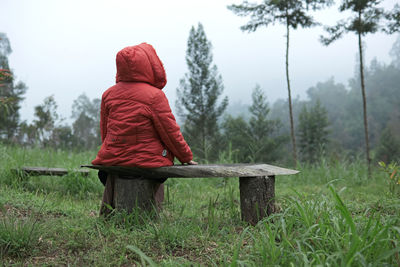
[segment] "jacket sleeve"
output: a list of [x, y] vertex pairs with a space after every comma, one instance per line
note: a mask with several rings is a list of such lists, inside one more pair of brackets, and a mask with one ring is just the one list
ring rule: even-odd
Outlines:
[[163, 142], [172, 153], [178, 158], [181, 163], [186, 163], [192, 160], [193, 156], [190, 148], [184, 139], [179, 127], [172, 113], [167, 99], [164, 93], [160, 90], [155, 97], [151, 105], [152, 115], [153, 120], [156, 130]]
[[103, 95], [101, 103], [100, 118], [100, 129], [101, 139], [102, 143], [103, 143], [106, 137], [107, 133], [107, 121], [108, 113], [106, 109], [104, 98], [104, 96]]

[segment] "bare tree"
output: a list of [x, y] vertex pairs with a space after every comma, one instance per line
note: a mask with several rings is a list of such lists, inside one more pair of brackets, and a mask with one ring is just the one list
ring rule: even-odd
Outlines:
[[[361, 88], [363, 107], [363, 114], [365, 141], [366, 157], [368, 168], [368, 176], [371, 177], [371, 166], [370, 147], [368, 127], [367, 104], [364, 73], [364, 55], [362, 37], [369, 33], [374, 33], [380, 30], [390, 34], [393, 33], [399, 29], [399, 8], [397, 4], [392, 12], [385, 12], [383, 8], [379, 7], [380, 1], [378, 0], [343, 0], [339, 8], [339, 12], [351, 11], [352, 15], [347, 20], [341, 20], [334, 26], [325, 28], [328, 34], [328, 37], [321, 36], [320, 40], [324, 45], [328, 45], [342, 37], [344, 33], [352, 32], [356, 34], [358, 38], [359, 61], [359, 65]], [[379, 23], [386, 18], [389, 22], [386, 28], [382, 27]]]
[[288, 95], [289, 110], [291, 134], [293, 158], [295, 165], [297, 161], [296, 140], [294, 130], [293, 113], [289, 72], [289, 52], [290, 28], [297, 29], [298, 27], [307, 28], [317, 25], [312, 16], [306, 12], [310, 9], [317, 10], [333, 3], [331, 0], [265, 0], [260, 4], [250, 3], [245, 1], [240, 5], [231, 5], [227, 7], [239, 16], [250, 16], [250, 21], [245, 25], [241, 27], [241, 31], [255, 32], [260, 26], [268, 26], [277, 22], [286, 25], [286, 56], [285, 60], [286, 70], [286, 76]]

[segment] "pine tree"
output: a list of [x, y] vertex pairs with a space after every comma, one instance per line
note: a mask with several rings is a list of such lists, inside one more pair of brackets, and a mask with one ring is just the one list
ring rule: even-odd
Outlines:
[[[364, 72], [364, 54], [362, 38], [368, 33], [372, 34], [377, 32], [379, 30], [389, 33], [393, 33], [399, 30], [399, 21], [400, 15], [398, 6], [396, 6], [392, 12], [385, 12], [383, 8], [378, 6], [381, 1], [377, 0], [343, 0], [339, 8], [339, 12], [346, 12], [351, 11], [354, 15], [345, 20], [341, 20], [334, 26], [325, 28], [329, 36], [325, 37], [321, 36], [320, 40], [324, 45], [328, 45], [342, 37], [344, 33], [352, 32], [356, 34], [358, 38], [359, 62], [361, 89], [363, 108], [364, 133], [365, 141], [366, 157], [368, 168], [368, 176], [371, 177], [371, 165], [370, 148], [368, 124], [367, 105]], [[389, 20], [389, 21], [386, 27], [381, 27], [380, 23], [385, 18]]]
[[9, 40], [4, 33], [0, 33], [0, 71], [1, 69], [0, 85], [0, 139], [10, 141], [14, 139], [17, 131], [20, 117], [19, 113], [20, 105], [27, 88], [24, 83], [15, 81], [15, 77], [10, 69], [8, 61], [8, 55], [12, 52]]
[[250, 137], [249, 132], [250, 132], [248, 123], [242, 116], [234, 117], [231, 115], [227, 115], [224, 119], [222, 126], [222, 136], [223, 144], [225, 148], [223, 153], [232, 155], [232, 161], [245, 163], [250, 161], [250, 156], [249, 141]]
[[266, 163], [271, 162], [279, 158], [279, 148], [286, 138], [282, 136], [277, 136], [276, 134], [280, 127], [280, 122], [277, 120], [273, 120], [269, 119], [270, 109], [265, 95], [259, 85], [257, 85], [252, 92], [252, 104], [249, 108], [251, 115], [249, 122], [249, 134], [250, 138], [249, 142], [250, 154], [250, 160], [253, 162], [262, 162]]
[[313, 107], [309, 111], [305, 105], [299, 115], [298, 136], [299, 134], [299, 146], [301, 157], [304, 161], [311, 162], [316, 162], [321, 155], [322, 157], [323, 150], [328, 140], [328, 132], [327, 128], [329, 124], [327, 116], [327, 110], [317, 101]]
[[230, 116], [227, 116], [223, 124], [224, 141], [231, 144], [236, 159], [241, 162], [258, 162], [269, 163], [275, 161], [280, 158], [281, 145], [288, 140], [286, 137], [278, 134], [281, 123], [277, 120], [269, 119], [270, 115], [270, 109], [265, 95], [261, 88], [257, 85], [254, 89], [252, 95], [252, 104], [249, 109], [251, 115], [249, 121], [246, 121], [241, 117], [234, 118]]
[[218, 74], [216, 65], [212, 63], [213, 59], [211, 51], [212, 46], [207, 38], [201, 23], [199, 23], [197, 29], [191, 28], [187, 44], [186, 59], [188, 70], [184, 78], [180, 80], [180, 85], [177, 89], [177, 98], [176, 105], [179, 115], [184, 121], [183, 132], [191, 147], [196, 157], [202, 160], [211, 160], [210, 152], [217, 147], [219, 133], [218, 120], [226, 108], [228, 103], [228, 98], [226, 97], [220, 102], [218, 101], [223, 91], [222, 77]]
[[297, 29], [298, 27], [307, 28], [317, 25], [310, 14], [306, 14], [309, 8], [316, 10], [320, 9], [327, 5], [331, 4], [332, 0], [265, 0], [260, 4], [253, 4], [245, 0], [241, 5], [232, 5], [227, 7], [239, 16], [250, 16], [250, 21], [245, 25], [241, 27], [241, 30], [251, 32], [255, 31], [262, 26], [267, 26], [276, 22], [283, 23], [286, 27], [286, 78], [288, 93], [289, 114], [290, 122], [290, 130], [291, 134], [293, 159], [296, 164], [297, 160], [296, 141], [294, 127], [292, 102], [290, 81], [289, 74], [289, 44], [290, 28]]

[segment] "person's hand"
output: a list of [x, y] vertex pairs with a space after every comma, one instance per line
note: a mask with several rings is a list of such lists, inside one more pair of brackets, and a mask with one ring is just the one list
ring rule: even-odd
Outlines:
[[198, 163], [192, 160], [187, 163], [189, 165], [198, 165]]

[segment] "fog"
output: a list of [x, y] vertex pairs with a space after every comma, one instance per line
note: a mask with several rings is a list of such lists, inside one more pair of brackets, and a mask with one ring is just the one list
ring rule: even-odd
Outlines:
[[[244, 33], [238, 28], [248, 20], [238, 17], [225, 7], [242, 1], [209, 0], [197, 1], [133, 1], [123, 0], [111, 1], [87, 0], [83, 1], [71, 0], [67, 1], [47, 0], [0, 0], [0, 31], [8, 35], [13, 51], [9, 58], [10, 65], [18, 79], [26, 83], [29, 87], [22, 105], [21, 114], [22, 119], [32, 120], [33, 116], [33, 107], [41, 103], [45, 96], [54, 95], [59, 107], [58, 111], [63, 117], [70, 119], [72, 101], [84, 92], [91, 98], [100, 98], [103, 91], [115, 83], [115, 55], [121, 48], [147, 41], [154, 46], [165, 66], [168, 82], [164, 90], [173, 109], [177, 87], [186, 70], [185, 58], [186, 44], [190, 28], [199, 22], [203, 24], [208, 38], [213, 44], [214, 62], [223, 78], [225, 87], [224, 95], [228, 95], [231, 105], [238, 101], [250, 103], [251, 91], [257, 83], [266, 91], [269, 101], [287, 97], [285, 70], [285, 28], [279, 24], [260, 29], [254, 33]], [[348, 34], [328, 47], [322, 46], [318, 40], [323, 31], [321, 27], [310, 29], [299, 29], [291, 32], [290, 71], [293, 94], [305, 98], [307, 89], [320, 81], [324, 81], [334, 76], [336, 81], [345, 83], [354, 75], [358, 45], [356, 35]], [[397, 36], [389, 36], [379, 33], [365, 37], [366, 53], [365, 57], [368, 64], [374, 57], [383, 62], [390, 62], [389, 51]], [[322, 23], [332, 25], [344, 15], [337, 12], [337, 6], [317, 13], [315, 18]], [[391, 9], [396, 1], [385, 1], [384, 5]]]

